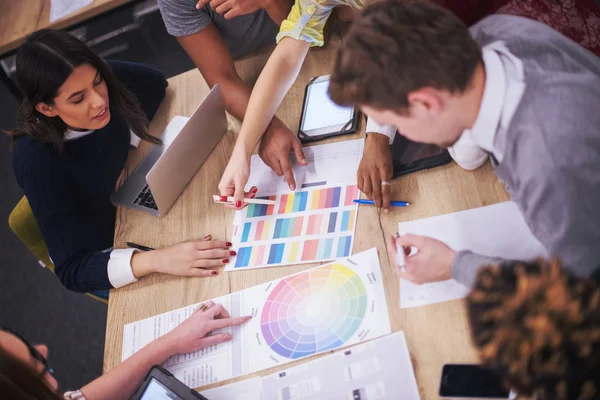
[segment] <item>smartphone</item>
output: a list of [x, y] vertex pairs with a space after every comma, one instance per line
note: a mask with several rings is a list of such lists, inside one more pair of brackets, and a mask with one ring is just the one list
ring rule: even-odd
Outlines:
[[493, 372], [476, 365], [468, 364], [446, 364], [443, 368], [441, 378], [439, 392], [439, 396], [443, 398], [466, 399], [478, 398], [491, 399], [513, 399], [517, 396], [505, 387], [501, 379]]

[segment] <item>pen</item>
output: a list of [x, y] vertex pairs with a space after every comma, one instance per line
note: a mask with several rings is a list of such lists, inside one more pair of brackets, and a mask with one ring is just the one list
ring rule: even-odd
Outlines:
[[[271, 205], [276, 205], [276, 200], [258, 199], [244, 198], [244, 203], [252, 204]], [[225, 196], [213, 195], [213, 200], [218, 203], [232, 203], [234, 202], [234, 198]]]
[[[410, 203], [409, 202], [401, 201], [392, 201], [390, 202], [391, 206], [400, 207], [406, 207], [410, 205]], [[374, 205], [374, 201], [372, 200], [354, 199], [354, 203], [370, 205]]]
[[149, 247], [145, 246], [130, 242], [125, 242], [126, 246], [140, 250], [145, 251], [151, 251], [156, 249]]

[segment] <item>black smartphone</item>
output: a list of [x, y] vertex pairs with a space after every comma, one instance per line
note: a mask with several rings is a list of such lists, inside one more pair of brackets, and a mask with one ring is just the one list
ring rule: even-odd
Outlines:
[[476, 365], [470, 364], [447, 364], [443, 367], [439, 391], [439, 396], [443, 398], [462, 398], [466, 399], [475, 398], [498, 399], [512, 399], [516, 397], [510, 390], [505, 387], [501, 379], [493, 372]]
[[172, 375], [170, 372], [158, 365], [154, 365], [148, 373], [139, 389], [129, 400], [209, 400], [194, 390], [188, 387]]
[[393, 143], [390, 147], [390, 151], [392, 156], [393, 168], [393, 175], [392, 179], [404, 175], [421, 170], [433, 168], [447, 164], [453, 160], [447, 150], [435, 145], [431, 145], [413, 142], [404, 137], [397, 134]]

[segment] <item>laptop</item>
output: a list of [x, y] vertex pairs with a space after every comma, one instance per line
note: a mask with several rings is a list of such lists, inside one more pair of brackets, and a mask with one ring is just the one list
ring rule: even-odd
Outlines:
[[[175, 117], [160, 136], [165, 143], [153, 147], [140, 164], [126, 180], [123, 184], [111, 197], [112, 203], [139, 210], [164, 217], [227, 131], [227, 122], [224, 104], [219, 85], [216, 84], [186, 123], [184, 117]], [[174, 136], [175, 136], [170, 144], [169, 139]]]

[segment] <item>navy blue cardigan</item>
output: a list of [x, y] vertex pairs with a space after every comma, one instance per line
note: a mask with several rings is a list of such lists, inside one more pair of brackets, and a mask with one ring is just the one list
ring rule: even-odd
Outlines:
[[[127, 159], [130, 146], [130, 129], [125, 119], [111, 108], [111, 119], [107, 126], [81, 138], [64, 142], [64, 150], [62, 155], [50, 144], [36, 141], [30, 136], [23, 136], [17, 139], [13, 152], [13, 168], [16, 179], [28, 199], [55, 266], [55, 273], [68, 289], [80, 292], [89, 292], [111, 288], [107, 272], [107, 267], [110, 256], [109, 248], [113, 246], [116, 210], [110, 199]], [[162, 72], [137, 64], [113, 61], [109, 62], [117, 78], [138, 97], [142, 108], [149, 120], [153, 118], [165, 95], [167, 82]]]

